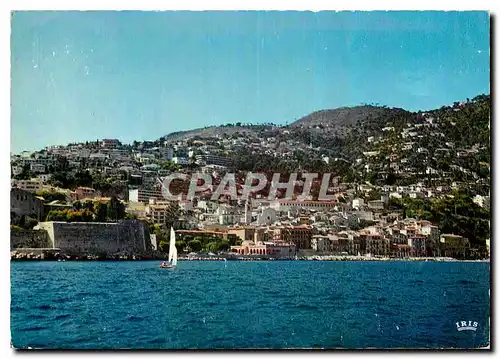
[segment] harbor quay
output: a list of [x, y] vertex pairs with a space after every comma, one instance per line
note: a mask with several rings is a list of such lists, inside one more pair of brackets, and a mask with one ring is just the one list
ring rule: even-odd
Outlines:
[[[208, 261], [212, 262], [217, 261], [371, 261], [376, 262], [381, 261], [385, 262], [390, 261], [406, 261], [441, 262], [468, 261], [447, 257], [409, 257], [405, 258], [389, 257], [347, 256], [311, 256], [289, 257], [257, 256], [243, 256], [239, 255], [235, 256], [227, 255], [211, 256], [205, 255], [201, 256], [196, 255], [192, 256], [183, 256], [178, 258], [179, 261]], [[156, 253], [151, 253], [139, 255], [130, 254], [112, 255], [71, 255], [62, 253], [58, 248], [20, 248], [11, 252], [11, 260], [20, 261], [124, 261], [153, 260], [163, 260], [167, 258], [164, 254]], [[489, 258], [482, 260], [475, 260], [473, 261], [489, 262]]]

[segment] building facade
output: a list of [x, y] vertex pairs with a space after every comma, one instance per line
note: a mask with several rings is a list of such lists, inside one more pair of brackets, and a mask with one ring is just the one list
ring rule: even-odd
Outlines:
[[10, 195], [10, 205], [11, 219], [24, 216], [33, 217], [40, 221], [44, 219], [44, 208], [43, 201], [29, 192], [18, 188], [12, 188]]

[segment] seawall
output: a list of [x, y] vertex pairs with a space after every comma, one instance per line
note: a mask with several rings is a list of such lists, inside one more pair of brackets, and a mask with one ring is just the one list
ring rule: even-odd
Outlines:
[[151, 248], [149, 233], [146, 226], [142, 222], [130, 220], [113, 223], [75, 222], [40, 222], [36, 229], [41, 229], [46, 231], [51, 243], [51, 248], [58, 248], [61, 252], [73, 255], [102, 255], [125, 254], [137, 254], [150, 252]]
[[11, 236], [10, 243], [11, 251], [20, 248], [53, 248], [54, 246], [53, 242], [50, 237], [48, 232], [45, 230], [37, 230], [15, 229], [11, 229], [10, 236]]

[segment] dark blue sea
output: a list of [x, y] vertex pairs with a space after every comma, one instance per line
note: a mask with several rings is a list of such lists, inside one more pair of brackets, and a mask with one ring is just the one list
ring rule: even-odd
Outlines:
[[[291, 261], [245, 262], [238, 261], [212, 262], [181, 261], [175, 270], [159, 269], [159, 262], [148, 261], [126, 262], [11, 262], [11, 333], [13, 346], [17, 348], [86, 349], [115, 349], [119, 348], [142, 349], [295, 348], [476, 348], [489, 345], [490, 296], [490, 263], [460, 262], [321, 262]], [[457, 331], [456, 321], [478, 322], [476, 331]]]

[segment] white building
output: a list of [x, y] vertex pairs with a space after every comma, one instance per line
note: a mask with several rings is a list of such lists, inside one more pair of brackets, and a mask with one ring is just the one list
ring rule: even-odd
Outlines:
[[189, 162], [187, 158], [185, 157], [173, 157], [172, 160], [175, 164], [182, 165], [187, 165]]
[[163, 197], [162, 193], [160, 190], [152, 189], [141, 188], [137, 189], [133, 189], [129, 190], [129, 201], [132, 202], [139, 202], [148, 203], [151, 198], [156, 199], [162, 199]]
[[23, 167], [19, 166], [12, 166], [12, 172], [14, 176], [21, 174], [23, 170]]
[[353, 199], [352, 203], [352, 207], [359, 210], [360, 208], [364, 207], [365, 204], [363, 199], [359, 198], [355, 198], [357, 199]]
[[39, 174], [37, 177], [41, 184], [46, 184], [48, 183], [52, 176], [52, 174]]
[[174, 155], [174, 151], [172, 147], [164, 147], [159, 149], [160, 155], [162, 159], [170, 161], [173, 159]]
[[490, 198], [489, 196], [485, 196], [477, 195], [473, 198], [473, 202], [477, 204], [479, 206], [483, 208], [488, 209], [490, 208]]
[[46, 170], [46, 168], [44, 164], [32, 163], [30, 165], [30, 171], [34, 173], [44, 173]]
[[33, 193], [35, 193], [41, 191], [42, 187], [41, 181], [37, 180], [15, 180], [14, 182], [16, 187], [23, 190]]
[[262, 208], [262, 209], [261, 213], [257, 215], [257, 224], [260, 225], [269, 225], [277, 221], [276, 211], [274, 209], [270, 208]]
[[103, 153], [98, 152], [96, 153], [91, 153], [89, 157], [91, 159], [104, 160], [108, 158], [108, 156], [107, 155]]
[[144, 164], [150, 163], [155, 160], [155, 158], [154, 154], [148, 153], [141, 153], [141, 152], [135, 154], [135, 158], [141, 163], [146, 163]]
[[278, 211], [286, 212], [293, 209], [321, 210], [333, 210], [337, 209], [338, 202], [336, 200], [328, 201], [313, 201], [303, 200], [305, 201], [297, 200], [283, 200], [279, 199], [270, 203], [270, 207]]

